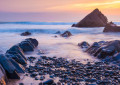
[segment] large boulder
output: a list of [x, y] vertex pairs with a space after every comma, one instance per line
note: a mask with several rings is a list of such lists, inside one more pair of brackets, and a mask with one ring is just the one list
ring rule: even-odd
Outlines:
[[23, 51], [24, 52], [34, 51], [34, 47], [35, 48], [33, 44], [29, 41], [21, 41], [23, 42], [19, 43], [19, 46]]
[[106, 16], [103, 15], [105, 14], [103, 14], [98, 10], [100, 9], [96, 9], [93, 11], [84, 18], [79, 22], [77, 24], [73, 24], [72, 27], [104, 27], [107, 23], [108, 21]]
[[104, 29], [103, 32], [120, 32], [120, 26], [118, 26], [115, 24], [111, 22], [107, 24]]
[[25, 56], [24, 55], [23, 50], [17, 45], [15, 45], [11, 47], [8, 51], [13, 51], [18, 53], [26, 60], [27, 60]]
[[24, 40], [30, 41], [35, 47], [37, 47], [39, 43], [38, 42], [36, 39], [32, 38], [28, 38]]
[[0, 57], [0, 63], [4, 69], [8, 78], [13, 79], [20, 79], [20, 78], [17, 72], [16, 73], [16, 68], [15, 67], [9, 60], [5, 55], [1, 54]]
[[66, 31], [62, 34], [60, 35], [63, 37], [68, 37], [72, 36], [71, 32], [67, 31]]
[[22, 65], [26, 65], [27, 63], [27, 61], [18, 53], [14, 51], [7, 51], [6, 56], [9, 58], [15, 59], [14, 60]]
[[9, 61], [11, 61], [11, 63], [15, 66], [17, 74], [18, 73], [24, 73], [25, 69], [22, 65], [18, 64], [16, 61], [11, 58], [9, 58]]
[[93, 56], [94, 56], [101, 59], [105, 59], [106, 57], [110, 57], [109, 58], [115, 55], [115, 54], [120, 52], [120, 46], [119, 48], [120, 44], [120, 41], [119, 40], [115, 40], [113, 41], [108, 41], [104, 42], [106, 41], [94, 42], [88, 49], [87, 48], [85, 52], [86, 52], [92, 55]]

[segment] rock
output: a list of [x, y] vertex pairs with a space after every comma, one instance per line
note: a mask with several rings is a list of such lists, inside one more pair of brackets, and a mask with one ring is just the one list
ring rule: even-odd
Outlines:
[[[120, 46], [119, 48], [120, 42], [119, 40], [113, 40], [115, 41], [110, 41], [104, 42], [106, 41], [95, 42], [84, 52], [86, 52], [98, 58], [103, 59], [107, 58], [108, 59], [112, 59], [111, 55], [112, 56], [115, 55], [115, 54], [120, 52]], [[116, 57], [117, 58], [120, 58], [118, 57], [117, 56], [116, 54]], [[114, 56], [113, 58], [115, 59]], [[80, 45], [81, 45], [81, 44], [80, 43]], [[82, 47], [81, 46], [81, 48], [82, 48]]]
[[81, 42], [83, 43], [78, 43], [78, 47], [79, 46], [84, 49], [86, 50], [90, 45], [88, 45], [90, 44], [85, 41]]
[[10, 58], [9, 59], [14, 66], [15, 66], [17, 74], [18, 73], [26, 73], [24, 72], [25, 68], [19, 64], [14, 60]]
[[22, 33], [21, 32], [21, 36], [26, 36], [31, 35], [31, 33], [27, 31]]
[[54, 34], [62, 34], [60, 33], [62, 32], [58, 31]]
[[24, 55], [23, 50], [17, 45], [15, 45], [11, 47], [8, 51], [14, 51], [18, 53], [26, 60], [27, 60], [25, 56]]
[[27, 61], [18, 53], [14, 51], [7, 51], [6, 55], [8, 58], [12, 58], [13, 59], [17, 62], [23, 65], [26, 65], [27, 63]]
[[34, 47], [33, 44], [28, 41], [22, 41], [19, 45], [19, 46], [23, 51], [24, 52], [34, 51]]
[[43, 85], [50, 85], [54, 83], [55, 82], [51, 79], [48, 80], [44, 82], [43, 81]]
[[24, 39], [29, 41], [33, 44], [34, 44], [35, 47], [37, 47], [39, 43], [36, 39], [32, 38], [26, 38], [28, 39]]
[[67, 31], [66, 31], [62, 34], [60, 35], [63, 37], [68, 37], [72, 36], [71, 32]]
[[6, 81], [7, 79], [5, 71], [1, 65], [0, 63], [0, 85], [6, 85]]
[[0, 63], [4, 69], [8, 78], [13, 79], [20, 79], [20, 78], [17, 72], [16, 73], [16, 69], [14, 65], [9, 61], [7, 57], [2, 54], [0, 56]]
[[120, 26], [115, 25], [115, 24], [111, 22], [107, 24], [104, 29], [103, 32], [120, 32]]
[[77, 24], [73, 24], [72, 27], [104, 27], [107, 23], [108, 22], [107, 17], [102, 14], [99, 10], [100, 9], [96, 9], [93, 11], [84, 18], [79, 22]]

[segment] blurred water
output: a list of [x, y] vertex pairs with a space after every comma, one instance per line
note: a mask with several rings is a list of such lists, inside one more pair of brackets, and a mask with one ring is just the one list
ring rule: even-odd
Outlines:
[[[84, 63], [88, 58], [90, 61], [94, 61], [98, 60], [91, 56], [86, 53], [85, 53], [76, 45], [79, 43], [83, 41], [86, 41], [91, 44], [94, 42], [101, 41], [119, 40], [120, 40], [120, 33], [103, 33], [103, 31], [104, 27], [90, 28], [77, 28], [73, 27], [72, 29], [71, 25], [46, 25], [24, 24], [15, 24], [11, 23], [13, 24], [0, 24], [0, 51], [1, 53], [5, 53], [10, 47], [20, 42], [26, 38], [32, 37], [30, 38], [35, 38], [39, 41], [39, 45], [35, 50], [34, 52], [26, 54], [26, 56], [34, 56], [38, 57], [41, 55], [37, 55], [38, 51], [38, 50], [42, 49], [41, 50], [45, 51], [45, 55], [52, 57], [52, 56], [63, 57], [69, 59], [74, 59], [79, 60]], [[39, 82], [29, 77], [25, 77], [18, 81], [14, 81], [9, 85], [15, 85], [19, 83], [19, 82], [23, 82], [25, 85], [29, 85], [34, 82], [35, 83], [31, 85], [38, 85]], [[56, 34], [53, 34], [57, 32], [57, 31], [61, 31], [61, 33], [62, 33], [67, 30], [68, 30], [74, 35], [68, 38], [64, 38]], [[20, 32], [30, 31], [31, 33], [32, 31], [32, 35], [30, 36], [20, 36]], [[57, 35], [58, 37], [56, 38], [53, 36]], [[30, 82], [27, 82], [28, 81]]]

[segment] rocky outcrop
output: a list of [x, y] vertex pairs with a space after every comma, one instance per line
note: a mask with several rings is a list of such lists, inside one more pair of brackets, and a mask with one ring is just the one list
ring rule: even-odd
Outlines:
[[[115, 40], [113, 41], [105, 41], [95, 42], [91, 45], [90, 46], [85, 44], [83, 43], [85, 42], [80, 43], [79, 46], [82, 47], [86, 48], [85, 52], [89, 53], [91, 55], [96, 57], [100, 59], [105, 59], [111, 61], [115, 61], [119, 59], [120, 61], [120, 46], [119, 48], [120, 44], [120, 41], [119, 40]], [[87, 49], [86, 47], [87, 45]]]
[[120, 32], [120, 26], [118, 26], [115, 24], [111, 22], [107, 24], [104, 29], [103, 32]]
[[31, 35], [31, 33], [27, 31], [22, 33], [21, 32], [21, 36], [26, 36]]
[[108, 21], [106, 16], [103, 15], [105, 14], [103, 14], [98, 10], [100, 9], [96, 9], [93, 11], [84, 18], [79, 22], [77, 24], [73, 24], [72, 27], [104, 27], [107, 23]]
[[30, 38], [28, 38], [26, 39], [20, 43], [11, 47], [9, 50], [7, 50], [5, 54], [0, 54], [0, 85], [6, 85], [6, 82], [7, 78], [12, 79], [20, 79], [20, 75], [19, 77], [18, 73], [24, 73], [25, 69], [24, 67], [27, 63], [27, 60], [24, 54], [26, 52], [35, 50], [33, 49], [38, 46], [38, 41], [36, 39]]
[[8, 59], [5, 55], [0, 55], [0, 63], [6, 72], [8, 78], [13, 79], [20, 79], [20, 78], [17, 72], [16, 73], [16, 68], [14, 66]]
[[67, 31], [66, 31], [62, 34], [60, 35], [63, 37], [68, 37], [72, 36], [71, 32]]

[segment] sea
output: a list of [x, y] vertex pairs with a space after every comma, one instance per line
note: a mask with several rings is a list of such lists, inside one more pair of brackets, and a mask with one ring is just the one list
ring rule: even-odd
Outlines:
[[[3, 54], [11, 47], [19, 43], [23, 40], [27, 38], [35, 38], [39, 41], [39, 45], [35, 50], [34, 52], [26, 53], [26, 57], [32, 56], [39, 57], [43, 55], [51, 57], [55, 56], [58, 57], [63, 57], [69, 59], [67, 60], [73, 59], [81, 61], [82, 63], [86, 63], [86, 61], [99, 61], [99, 60], [92, 56], [91, 56], [84, 52], [83, 51], [79, 46], [78, 48], [78, 43], [82, 43], [80, 42], [86, 41], [90, 44], [95, 43], [93, 42], [103, 41], [120, 40], [120, 33], [103, 33], [103, 31], [104, 27], [83, 28], [81, 28], [71, 27], [72, 24], [77, 22], [0, 22], [0, 53]], [[22, 80], [14, 82], [14, 84], [12, 83], [11, 85], [15, 85], [21, 82], [24, 82], [25, 84], [26, 85], [36, 85], [31, 83], [36, 81], [32, 80], [34, 79], [27, 78], [23, 78]], [[68, 38], [61, 37], [59, 34], [56, 34], [57, 31], [59, 31], [62, 33], [66, 31], [69, 31], [74, 35]], [[32, 33], [32, 35], [28, 36], [21, 36], [20, 33], [27, 31], [28, 31]], [[41, 49], [45, 54], [43, 54], [39, 55], [38, 53]], [[114, 22], [115, 24], [120, 25], [120, 22]], [[58, 37], [53, 37], [56, 36]], [[28, 81], [30, 82], [25, 82]]]

